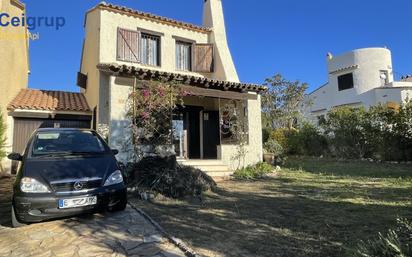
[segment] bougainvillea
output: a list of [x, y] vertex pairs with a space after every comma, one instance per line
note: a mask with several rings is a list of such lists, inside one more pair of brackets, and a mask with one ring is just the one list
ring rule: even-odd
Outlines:
[[135, 151], [140, 151], [139, 145], [151, 146], [155, 147], [158, 146], [171, 144], [172, 130], [172, 124], [173, 110], [179, 105], [183, 105], [183, 101], [182, 97], [188, 95], [189, 93], [181, 89], [178, 85], [171, 83], [164, 83], [151, 81], [149, 82], [146, 81], [142, 82], [138, 82], [136, 88], [129, 94], [127, 115], [131, 121], [131, 128], [133, 136], [132, 140], [135, 147]]

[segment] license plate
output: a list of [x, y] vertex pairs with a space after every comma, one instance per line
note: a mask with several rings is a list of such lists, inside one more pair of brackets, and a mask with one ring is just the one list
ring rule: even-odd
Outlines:
[[94, 205], [97, 203], [97, 196], [93, 196], [89, 197], [74, 198], [68, 199], [59, 199], [59, 209], [72, 208], [87, 206]]

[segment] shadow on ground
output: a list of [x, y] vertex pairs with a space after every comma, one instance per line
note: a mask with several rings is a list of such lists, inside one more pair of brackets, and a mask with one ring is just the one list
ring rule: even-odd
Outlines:
[[[204, 202], [199, 204], [186, 202], [161, 199], [151, 203], [143, 202], [135, 200], [134, 203], [146, 211], [171, 233], [189, 243], [194, 249], [207, 256], [280, 256], [284, 257], [323, 256], [337, 257], [348, 255], [360, 239], [367, 239], [381, 231], [385, 231], [396, 222], [397, 217], [412, 217], [412, 210], [409, 198], [412, 192], [411, 188], [394, 190], [390, 188], [384, 188], [374, 185], [361, 187], [361, 191], [354, 189], [353, 194], [348, 193], [352, 190], [350, 183], [345, 190], [341, 190], [345, 185], [337, 185], [324, 189], [321, 185], [315, 186], [309, 186], [291, 181], [286, 181], [280, 177], [254, 182], [230, 181], [219, 184], [219, 190], [206, 196]], [[375, 204], [369, 198], [374, 195], [383, 202]], [[364, 201], [356, 201], [361, 197]], [[390, 205], [394, 202], [399, 203]]]

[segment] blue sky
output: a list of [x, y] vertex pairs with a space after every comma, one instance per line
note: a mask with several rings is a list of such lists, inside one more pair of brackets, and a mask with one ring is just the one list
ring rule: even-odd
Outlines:
[[[229, 44], [241, 82], [263, 83], [264, 79], [278, 72], [288, 79], [293, 80], [297, 79], [309, 83], [311, 90], [327, 81], [326, 62], [326, 53], [331, 52], [336, 55], [356, 48], [385, 46], [392, 50], [394, 71], [400, 74], [412, 74], [412, 1], [408, 0], [342, 0], [338, 1], [326, 0], [223, 0]], [[78, 91], [76, 84], [76, 73], [79, 69], [82, 44], [84, 34], [83, 25], [85, 12], [100, 1], [96, 0], [75, 0], [67, 1], [45, 0], [25, 0], [28, 16], [64, 16], [67, 24], [59, 31], [44, 27], [34, 30], [40, 33], [40, 40], [30, 42], [30, 56], [31, 72], [29, 83], [30, 88]], [[109, 2], [201, 25], [203, 0], [110, 0]]]

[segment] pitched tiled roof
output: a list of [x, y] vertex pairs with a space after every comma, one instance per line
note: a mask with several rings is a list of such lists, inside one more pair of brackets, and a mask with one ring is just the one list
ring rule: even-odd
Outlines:
[[194, 30], [200, 32], [210, 32], [213, 30], [210, 28], [204, 27], [197, 25], [185, 22], [180, 21], [165, 17], [132, 9], [124, 6], [115, 5], [113, 4], [107, 3], [103, 1], [89, 11], [89, 12], [93, 10], [98, 8], [100, 9], [107, 10], [133, 16], [139, 17], [145, 19], [160, 22], [158, 21], [174, 26]]
[[57, 91], [42, 90], [30, 89], [22, 89], [19, 93], [10, 103], [7, 108], [9, 110], [21, 109], [28, 110], [36, 110], [59, 111], [72, 111], [89, 112], [91, 111], [89, 106], [84, 95], [80, 93]]
[[98, 70], [116, 75], [125, 76], [136, 77], [143, 80], [171, 81], [175, 81], [185, 85], [214, 89], [235, 91], [242, 92], [267, 92], [267, 87], [256, 84], [242, 83], [226, 81], [222, 81], [208, 78], [188, 75], [184, 75], [176, 73], [166, 72], [140, 68], [134, 66], [128, 65], [121, 65], [114, 63], [101, 63], [97, 65]]

